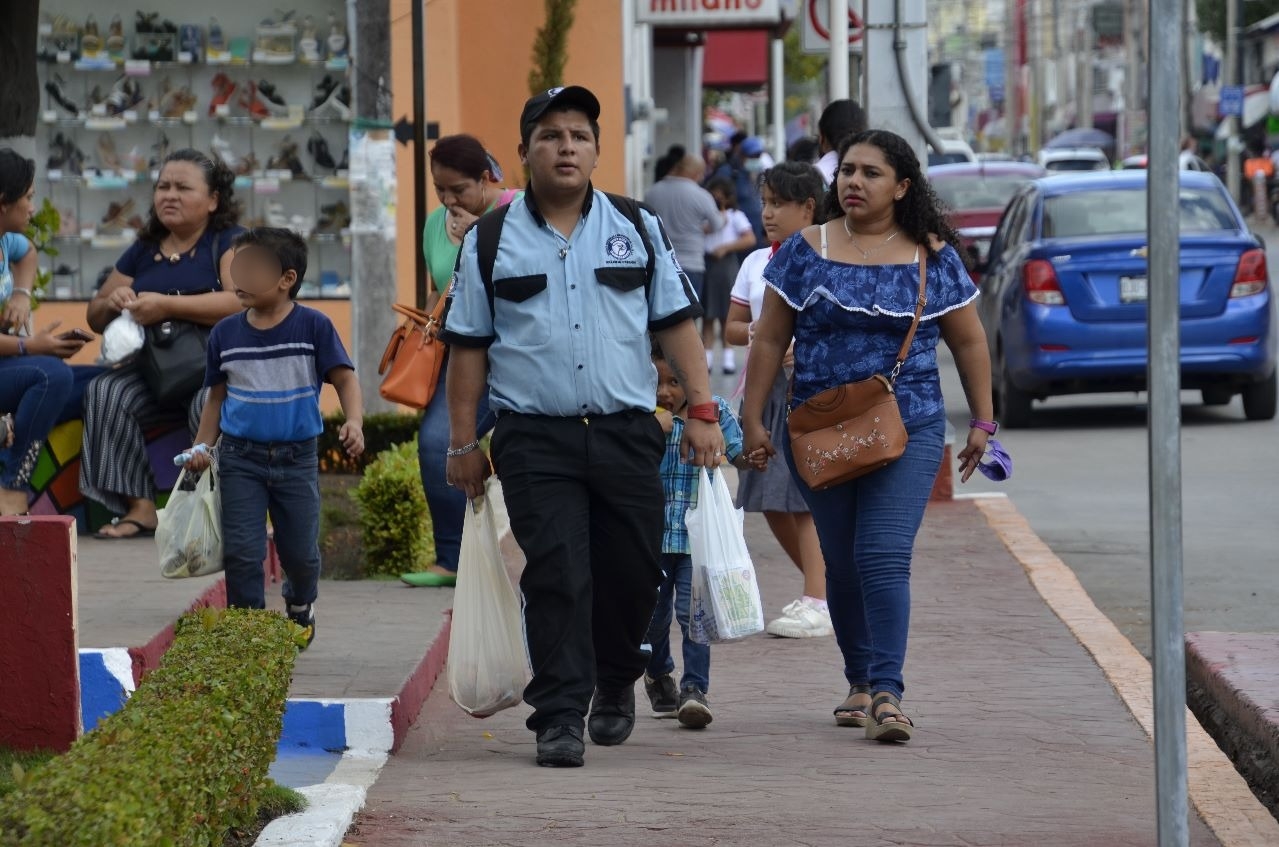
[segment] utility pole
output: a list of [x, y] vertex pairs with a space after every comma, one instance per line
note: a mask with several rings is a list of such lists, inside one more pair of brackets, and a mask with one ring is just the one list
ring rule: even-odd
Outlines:
[[[1236, 86], [1240, 84], [1238, 77], [1238, 36], [1239, 22], [1238, 17], [1240, 0], [1226, 0], [1226, 47], [1224, 77], [1224, 86]], [[1228, 127], [1226, 143], [1227, 147], [1227, 185], [1230, 195], [1237, 203], [1240, 198], [1240, 184], [1241, 178], [1240, 161], [1241, 143], [1238, 136], [1238, 119], [1232, 115], [1226, 118]]]
[[1075, 124], [1077, 128], [1088, 128], [1093, 126], [1093, 75], [1092, 46], [1094, 37], [1086, 6], [1078, 10], [1075, 41], [1076, 47], [1076, 115]]
[[849, 98], [849, 38], [848, 5], [847, 0], [829, 0], [829, 32], [828, 77], [828, 102]]
[[[377, 365], [385, 345], [396, 324], [392, 307], [397, 298], [395, 251], [395, 143], [389, 119], [390, 31], [388, 0], [361, 2], [347, 0], [348, 27], [353, 41], [353, 121], [350, 140], [352, 271], [351, 300], [353, 345], [357, 375], [367, 413], [391, 411], [395, 407], [380, 397]], [[424, 121], [422, 114], [414, 119]]]
[[[927, 161], [927, 145], [939, 150], [942, 144], [927, 121], [927, 95], [929, 74], [925, 0], [878, 0], [866, 3], [864, 72], [868, 126], [888, 129], [900, 135], [910, 143], [922, 163]], [[836, 37], [832, 23], [832, 43]]]

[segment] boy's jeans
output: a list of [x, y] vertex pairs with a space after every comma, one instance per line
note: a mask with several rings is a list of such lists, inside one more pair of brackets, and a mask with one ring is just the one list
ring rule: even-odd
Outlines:
[[263, 564], [266, 554], [266, 517], [270, 516], [280, 562], [286, 576], [281, 592], [288, 604], [307, 605], [316, 599], [320, 565], [318, 540], [320, 508], [316, 439], [297, 442], [260, 443], [223, 435], [218, 452], [218, 476], [221, 495], [224, 560], [228, 607], [265, 609]]
[[670, 632], [672, 620], [672, 605], [682, 633], [683, 674], [680, 683], [680, 689], [693, 684], [705, 694], [709, 688], [710, 646], [695, 643], [688, 634], [692, 568], [691, 557], [686, 554], [662, 554], [662, 566], [665, 576], [660, 588], [656, 607], [647, 635], [647, 641], [651, 647], [652, 655], [646, 671], [649, 677], [656, 678], [674, 671], [675, 666], [670, 647]]

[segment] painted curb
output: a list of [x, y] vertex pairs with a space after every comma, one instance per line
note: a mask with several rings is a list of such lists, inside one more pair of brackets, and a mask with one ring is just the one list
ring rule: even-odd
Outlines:
[[[1148, 736], [1153, 737], [1153, 704], [1151, 664], [1095, 605], [1071, 569], [1043, 542], [1008, 498], [981, 498], [974, 501], [1011, 554], [1020, 562], [1037, 592], [1097, 662], [1111, 684]], [[1279, 844], [1279, 823], [1252, 793], [1242, 776], [1187, 709], [1186, 713], [1189, 796], [1203, 821], [1225, 847], [1272, 847]]]
[[299, 813], [278, 818], [265, 827], [255, 842], [255, 847], [336, 847], [340, 845], [356, 814], [364, 806], [368, 789], [376, 780], [387, 759], [387, 753], [371, 754], [347, 753], [324, 783], [297, 790], [308, 799], [308, 808]]

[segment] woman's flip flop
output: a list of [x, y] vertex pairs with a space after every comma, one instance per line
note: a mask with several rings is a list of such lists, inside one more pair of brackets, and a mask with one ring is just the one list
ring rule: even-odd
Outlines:
[[130, 525], [136, 528], [135, 532], [125, 535], [105, 534], [100, 530], [93, 535], [94, 539], [105, 540], [123, 540], [137, 538], [149, 538], [155, 535], [156, 527], [148, 527], [133, 519], [121, 518], [116, 518], [111, 521], [111, 526], [117, 526]]

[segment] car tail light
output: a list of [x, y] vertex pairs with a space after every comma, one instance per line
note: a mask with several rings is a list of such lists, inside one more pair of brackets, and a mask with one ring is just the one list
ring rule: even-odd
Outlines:
[[1268, 272], [1266, 258], [1264, 250], [1257, 248], [1246, 251], [1240, 256], [1230, 294], [1230, 298], [1238, 298], [1258, 294], [1265, 290], [1268, 282]]
[[1034, 303], [1042, 305], [1065, 305], [1066, 301], [1058, 280], [1055, 270], [1050, 262], [1042, 259], [1035, 259], [1027, 262], [1023, 270], [1023, 283], [1027, 298]]

